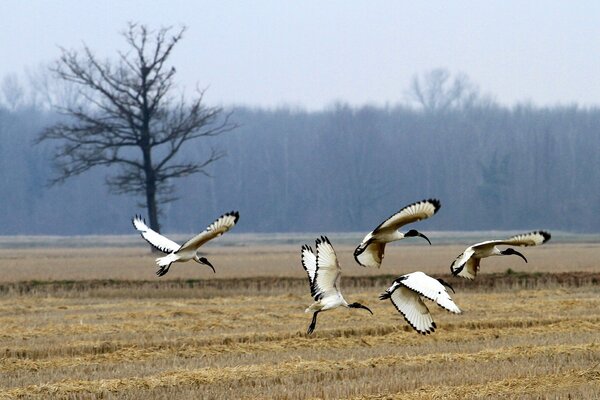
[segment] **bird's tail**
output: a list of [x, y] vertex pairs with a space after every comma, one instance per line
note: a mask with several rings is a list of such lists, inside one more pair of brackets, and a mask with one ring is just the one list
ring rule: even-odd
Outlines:
[[166, 267], [180, 258], [177, 254], [172, 253], [165, 256], [157, 258], [156, 260], [156, 264], [160, 267]]
[[305, 313], [319, 311], [324, 307], [318, 302], [314, 302], [314, 303], [309, 306], [309, 307], [305, 309]]

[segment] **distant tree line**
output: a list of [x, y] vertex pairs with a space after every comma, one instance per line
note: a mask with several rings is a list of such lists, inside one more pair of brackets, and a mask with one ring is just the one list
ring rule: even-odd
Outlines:
[[[203, 227], [221, 213], [233, 209], [241, 211], [238, 232], [305, 232], [366, 231], [407, 203], [429, 197], [439, 197], [443, 206], [436, 217], [424, 222], [430, 230], [527, 229], [556, 229], [578, 232], [600, 232], [600, 109], [571, 106], [539, 107], [525, 104], [507, 107], [476, 97], [476, 91], [462, 80], [462, 86], [448, 85], [448, 96], [458, 90], [469, 95], [462, 100], [434, 99], [427, 104], [386, 107], [352, 107], [342, 103], [314, 112], [295, 109], [255, 109], [242, 107], [228, 110], [239, 128], [224, 135], [208, 138], [181, 149], [182, 157], [190, 159], [206, 153], [207, 146], [225, 152], [227, 156], [207, 167], [208, 176], [191, 176], [176, 181], [179, 200], [166, 204], [162, 221], [163, 232], [193, 232]], [[32, 144], [45, 127], [55, 124], [61, 117], [42, 105], [24, 102], [15, 87], [7, 84], [0, 111], [0, 234], [88, 234], [131, 233], [130, 216], [143, 211], [131, 198], [111, 195], [103, 184], [107, 171], [96, 170], [74, 178], [61, 186], [46, 187], [53, 175], [51, 161], [57, 143]], [[423, 103], [431, 99], [422, 81], [418, 87]], [[447, 79], [444, 75], [430, 79]]]

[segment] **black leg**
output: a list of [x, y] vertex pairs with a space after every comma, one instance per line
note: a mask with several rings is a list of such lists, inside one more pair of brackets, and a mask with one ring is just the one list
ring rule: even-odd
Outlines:
[[165, 275], [169, 270], [171, 264], [170, 264], [165, 267], [159, 267], [159, 269], [156, 273], [157, 276], [161, 277]]
[[317, 316], [317, 314], [321, 311], [318, 311], [314, 312], [311, 324], [310, 324], [308, 329], [307, 332], [308, 335], [312, 334], [316, 326]]

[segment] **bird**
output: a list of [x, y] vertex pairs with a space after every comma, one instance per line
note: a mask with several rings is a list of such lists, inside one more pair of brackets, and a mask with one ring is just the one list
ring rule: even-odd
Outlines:
[[504, 240], [491, 240], [471, 245], [453, 261], [450, 267], [451, 271], [454, 276], [459, 276], [471, 280], [475, 278], [478, 271], [479, 271], [481, 258], [493, 256], [510, 255], [516, 255], [522, 258], [527, 264], [527, 260], [525, 256], [512, 248], [508, 248], [504, 250], [500, 250], [497, 246], [501, 245], [526, 246], [531, 246], [540, 245], [547, 242], [551, 238], [551, 234], [545, 231], [540, 230], [516, 235]]
[[371, 232], [366, 235], [358, 247], [354, 250], [354, 257], [358, 264], [364, 267], [375, 267], [379, 268], [383, 259], [385, 247], [387, 243], [403, 239], [409, 237], [421, 237], [427, 240], [431, 246], [430, 240], [423, 234], [413, 229], [410, 230], [405, 233], [399, 232], [398, 229], [407, 224], [431, 217], [438, 211], [441, 205], [439, 200], [435, 199], [428, 199], [413, 203], [401, 209], [384, 221]]
[[164, 276], [168, 271], [173, 262], [183, 262], [193, 260], [197, 262], [208, 266], [215, 272], [214, 266], [204, 257], [199, 257], [197, 253], [199, 247], [210, 240], [215, 238], [230, 230], [237, 222], [239, 218], [239, 212], [235, 211], [231, 211], [220, 216], [202, 232], [186, 241], [182, 246], [164, 236], [149, 228], [141, 216], [137, 215], [131, 220], [134, 226], [145, 240], [155, 248], [168, 255], [155, 259], [159, 268], [156, 274], [160, 277]]
[[412, 328], [423, 335], [433, 333], [437, 327], [423, 299], [426, 298], [436, 303], [441, 307], [448, 311], [459, 315], [461, 311], [451, 298], [445, 287], [449, 287], [454, 294], [454, 289], [446, 282], [441, 279], [436, 279], [429, 276], [422, 272], [416, 271], [402, 276], [394, 280], [392, 285], [383, 293], [379, 296], [380, 300], [390, 299], [396, 308], [403, 316]]
[[317, 316], [320, 312], [329, 310], [340, 307], [365, 309], [373, 314], [369, 308], [357, 302], [349, 304], [342, 295], [339, 289], [339, 284], [341, 273], [341, 269], [334, 250], [332, 244], [326, 236], [322, 236], [316, 240], [316, 254], [309, 245], [303, 245], [301, 251], [301, 259], [302, 265], [308, 275], [311, 292], [315, 302], [305, 310], [306, 313], [313, 312], [313, 317], [307, 331], [308, 335], [312, 334], [316, 326]]

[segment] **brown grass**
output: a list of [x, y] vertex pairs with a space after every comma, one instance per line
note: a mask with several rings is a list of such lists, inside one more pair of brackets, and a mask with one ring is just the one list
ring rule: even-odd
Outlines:
[[[474, 283], [446, 276], [458, 292], [452, 296], [465, 313], [456, 316], [430, 305], [439, 330], [426, 337], [412, 331], [389, 303], [376, 299], [394, 277], [379, 275], [399, 270], [385, 264], [380, 271], [367, 271], [343, 259], [344, 276], [342, 284], [348, 300], [364, 302], [375, 312], [373, 316], [359, 310], [335, 310], [321, 314], [314, 336], [304, 335], [311, 316], [302, 312], [311, 300], [295, 249], [280, 245], [275, 251], [284, 262], [258, 248], [217, 249], [211, 256], [219, 272], [216, 276], [202, 269], [180, 265], [169, 280], [152, 277], [152, 256], [145, 251], [123, 248], [118, 251], [138, 255], [142, 276], [123, 270], [124, 280], [107, 279], [104, 271], [91, 270], [93, 265], [110, 265], [118, 257], [102, 248], [70, 250], [58, 270], [49, 271], [49, 256], [39, 261], [41, 270], [24, 279], [9, 279], [5, 274], [16, 266], [0, 265], [4, 275], [0, 293], [0, 398], [217, 399], [246, 398], [300, 399], [329, 398], [379, 399], [406, 398], [416, 399], [561, 398], [596, 399], [600, 389], [600, 276], [590, 268], [541, 268], [539, 258], [572, 265], [586, 265], [589, 256], [598, 252], [594, 246], [564, 245], [549, 258], [536, 248], [526, 252], [531, 263], [497, 267], [498, 259], [485, 261], [485, 272]], [[236, 255], [257, 271], [239, 268], [244, 279], [227, 278], [227, 259]], [[424, 266], [445, 275], [447, 266], [437, 267], [438, 254], [428, 256], [418, 246]], [[32, 269], [36, 258], [30, 254], [18, 263]], [[407, 248], [407, 254], [394, 254], [406, 265], [414, 248]], [[74, 279], [88, 270], [95, 280]], [[574, 252], [581, 255], [576, 263], [568, 259]], [[288, 271], [278, 271], [289, 257]], [[51, 282], [39, 281], [42, 276], [54, 277]], [[516, 273], [505, 273], [511, 267]]]

